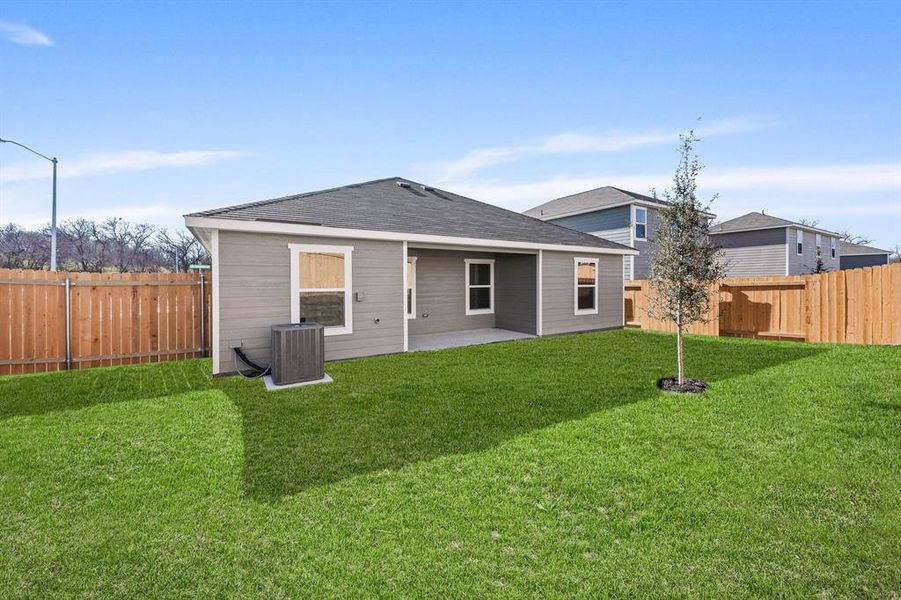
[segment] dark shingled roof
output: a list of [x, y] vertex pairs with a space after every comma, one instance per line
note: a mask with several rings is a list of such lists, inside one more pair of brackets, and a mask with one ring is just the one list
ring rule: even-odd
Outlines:
[[730, 233], [736, 231], [766, 229], [790, 227], [798, 227], [815, 231], [834, 235], [838, 235], [837, 233], [811, 226], [787, 220], [757, 212], [752, 212], [727, 221], [723, 222], [711, 227], [709, 231], [712, 234]]
[[858, 255], [881, 254], [890, 255], [891, 251], [879, 249], [874, 247], [842, 241], [840, 246], [841, 254], [844, 255]]
[[555, 244], [629, 250], [627, 246], [532, 218], [521, 214], [402, 178], [395, 177], [195, 213], [186, 216], [258, 221], [269, 221], [343, 228], [523, 242]]
[[652, 197], [609, 186], [605, 186], [552, 200], [523, 212], [529, 216], [545, 219], [574, 212], [588, 211], [631, 202], [636, 200], [666, 206], [665, 202]]

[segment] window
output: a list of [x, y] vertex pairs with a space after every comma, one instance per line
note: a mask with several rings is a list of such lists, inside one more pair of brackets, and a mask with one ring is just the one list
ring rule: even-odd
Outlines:
[[407, 271], [406, 284], [406, 315], [408, 319], [416, 319], [416, 257], [408, 257], [406, 267]]
[[464, 259], [465, 267], [465, 276], [466, 298], [465, 315], [493, 314], [494, 310], [494, 259]]
[[645, 240], [647, 236], [646, 234], [647, 224], [647, 208], [635, 207], [634, 212], [635, 231], [634, 233], [635, 239]]
[[803, 231], [799, 229], [795, 231], [797, 231], [797, 254], [802, 256], [803, 252]]
[[578, 315], [589, 314], [598, 314], [597, 296], [598, 292], [598, 259], [594, 258], [577, 258], [574, 259], [575, 266], [574, 271], [575, 291], [574, 314]]
[[351, 275], [352, 271], [351, 258], [353, 247], [289, 244], [291, 255], [291, 316], [292, 322], [306, 321], [319, 323], [325, 326], [325, 336], [352, 333]]
[[816, 255], [817, 257], [821, 257], [821, 249], [822, 237], [820, 233], [815, 234]]
[[836, 238], [832, 237], [830, 238], [831, 248], [831, 258], [834, 259], [836, 258]]

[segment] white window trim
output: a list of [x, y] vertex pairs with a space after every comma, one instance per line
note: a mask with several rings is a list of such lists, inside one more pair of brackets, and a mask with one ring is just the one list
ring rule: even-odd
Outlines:
[[[464, 259], [465, 281], [465, 294], [464, 303], [466, 316], [490, 314], [494, 314], [495, 304], [494, 294], [495, 288], [495, 280], [494, 259], [477, 259]], [[486, 264], [490, 265], [490, 285], [470, 285], [470, 264]], [[490, 288], [489, 299], [490, 306], [486, 309], [470, 309], [470, 290], [472, 287], [479, 288]]]
[[815, 235], [815, 240], [816, 256], [821, 257], [822, 255], [822, 238], [821, 234], [817, 233]]
[[[648, 208], [632, 205], [632, 231], [633, 239], [636, 240], [647, 241], [648, 215]], [[637, 237], [637, 226], [640, 224], [644, 225], [645, 229], [645, 237]], [[637, 219], [638, 210], [644, 210], [645, 218], [643, 223], [639, 223]]]
[[[404, 306], [407, 319], [416, 319], [417, 310], [416, 295], [417, 278], [416, 271], [417, 257], [413, 256], [407, 256], [405, 264], [412, 264], [412, 282], [405, 281], [404, 298]], [[411, 293], [410, 312], [407, 312], [407, 299], [406, 295], [407, 291], [407, 287], [411, 287]]]
[[834, 237], [830, 237], [830, 241], [831, 259], [836, 261], [837, 257], [837, 245], [836, 238]]
[[[796, 252], [798, 256], [803, 256], [803, 251], [804, 239], [803, 230], [797, 229], [796, 232], [796, 243], [795, 241], [796, 248]], [[800, 251], [797, 250], [800, 248]]]
[[[581, 315], [598, 314], [599, 308], [599, 300], [598, 296], [599, 290], [599, 258], [574, 257], [574, 315]], [[578, 281], [578, 268], [580, 264], [585, 264], [590, 263], [595, 265], [595, 282], [593, 286], [595, 291], [594, 296], [594, 307], [591, 309], [580, 309], [578, 305], [578, 287], [593, 287], [586, 285], [580, 285]]]
[[310, 253], [340, 253], [344, 255], [344, 288], [302, 288], [306, 291], [344, 291], [345, 326], [337, 326], [325, 327], [324, 336], [346, 335], [352, 333], [353, 318], [352, 311], [353, 298], [352, 283], [352, 258], [353, 246], [341, 246], [310, 244], [288, 244], [290, 255], [291, 316], [291, 322], [296, 323], [300, 318], [300, 302], [299, 295], [301, 290], [299, 254], [303, 252]]

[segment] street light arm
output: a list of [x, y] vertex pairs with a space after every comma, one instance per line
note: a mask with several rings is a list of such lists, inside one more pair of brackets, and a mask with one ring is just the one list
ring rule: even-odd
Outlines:
[[0, 138], [0, 143], [10, 143], [18, 146], [29, 151], [34, 154], [51, 162], [56, 162], [56, 158], [51, 158], [25, 145], [15, 141], [6, 139]]

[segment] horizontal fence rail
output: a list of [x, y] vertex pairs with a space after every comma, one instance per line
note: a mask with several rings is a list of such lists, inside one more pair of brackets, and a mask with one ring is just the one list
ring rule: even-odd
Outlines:
[[190, 274], [128, 273], [118, 274], [49, 272], [0, 269], [0, 375], [164, 361], [204, 356], [208, 351], [210, 326], [210, 274]]
[[[901, 344], [901, 263], [880, 266], [830, 272], [816, 275], [733, 278], [723, 280], [717, 289], [711, 290], [709, 312], [706, 323], [694, 323], [687, 332], [697, 334], [836, 343], [894, 345]], [[674, 324], [647, 316], [647, 308], [655, 303], [654, 294], [646, 280], [625, 281], [624, 290], [626, 325], [660, 331], [675, 331]]]

